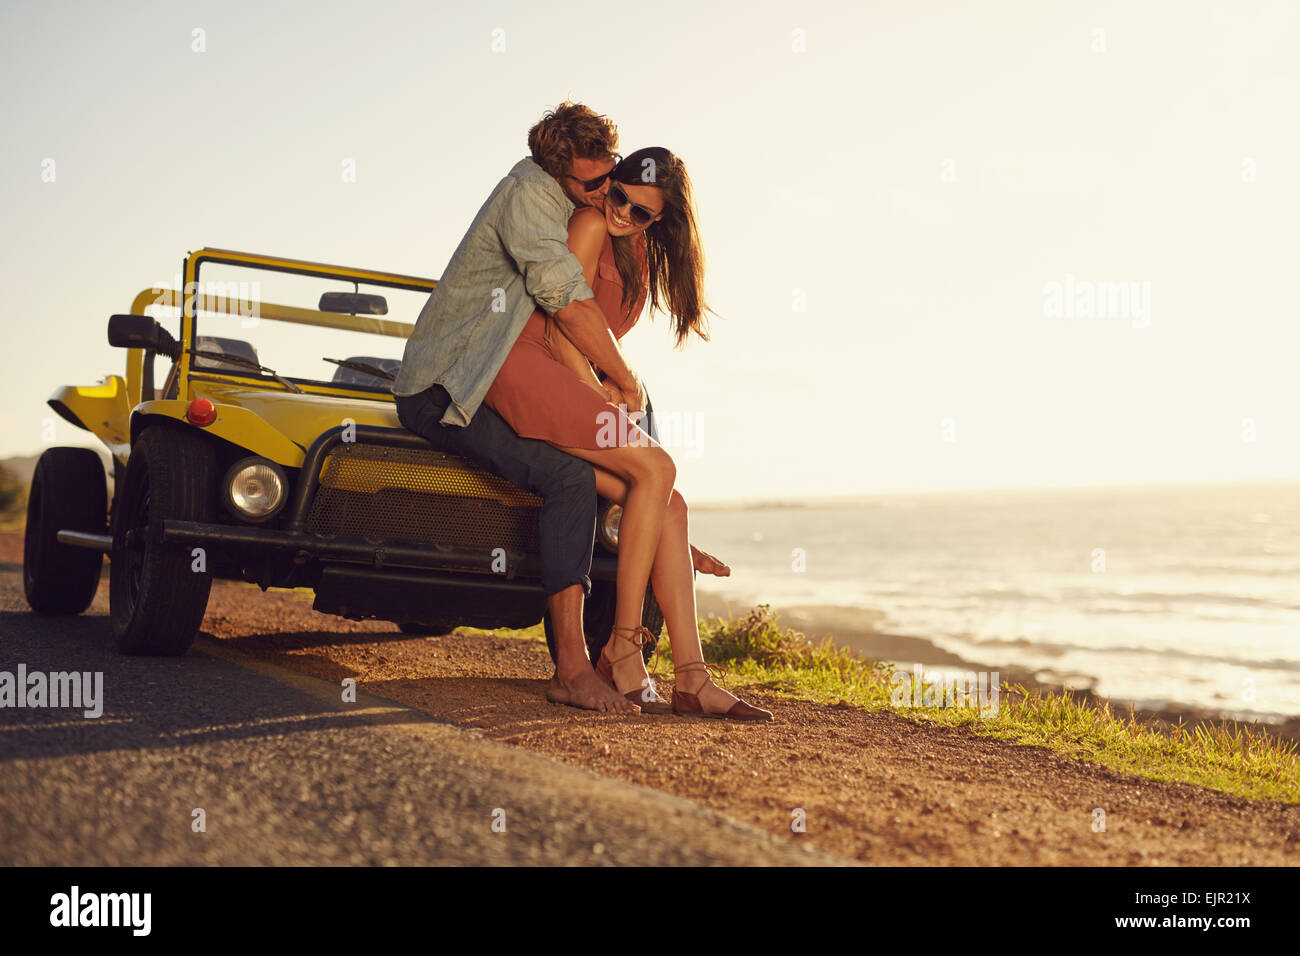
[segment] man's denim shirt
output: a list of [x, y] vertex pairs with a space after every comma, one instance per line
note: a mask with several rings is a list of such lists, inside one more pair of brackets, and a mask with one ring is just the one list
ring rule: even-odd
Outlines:
[[556, 181], [528, 157], [515, 165], [483, 204], [422, 310], [405, 347], [402, 367], [391, 389], [395, 395], [415, 395], [435, 383], [443, 386], [452, 398], [441, 421], [445, 425], [465, 426], [470, 422], [535, 307], [552, 314], [573, 302], [594, 297], [584, 280], [581, 264], [567, 247], [568, 221], [575, 207]]

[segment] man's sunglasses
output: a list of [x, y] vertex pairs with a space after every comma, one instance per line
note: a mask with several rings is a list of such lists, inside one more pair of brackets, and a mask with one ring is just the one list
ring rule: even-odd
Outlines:
[[660, 214], [656, 211], [632, 202], [626, 193], [617, 182], [612, 182], [606, 198], [606, 203], [612, 203], [617, 210], [625, 206], [630, 206], [629, 217], [634, 225], [642, 227], [647, 226]]
[[581, 180], [575, 177], [570, 174], [569, 177], [579, 184], [584, 190], [589, 192], [598, 189], [613, 173], [618, 167], [621, 161], [621, 157], [615, 154], [615, 165], [606, 173], [589, 180]]

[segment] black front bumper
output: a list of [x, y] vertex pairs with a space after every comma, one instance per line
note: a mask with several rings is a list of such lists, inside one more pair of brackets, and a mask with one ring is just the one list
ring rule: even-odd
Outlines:
[[[308, 532], [168, 519], [164, 521], [163, 537], [165, 542], [194, 547], [222, 545], [243, 551], [278, 550], [292, 552], [295, 565], [316, 561], [324, 564], [345, 563], [379, 570], [388, 567], [482, 574], [513, 581], [517, 578], [540, 580], [542, 568], [538, 556], [506, 553], [505, 571], [494, 570], [494, 564], [501, 566], [492, 551], [394, 542], [372, 541], [358, 538], [326, 537]], [[615, 580], [618, 561], [609, 555], [598, 553], [593, 556], [591, 575], [592, 580]]]

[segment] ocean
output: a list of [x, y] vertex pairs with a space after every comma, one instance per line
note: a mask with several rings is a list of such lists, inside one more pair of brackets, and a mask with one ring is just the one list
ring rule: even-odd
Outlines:
[[700, 591], [727, 598], [735, 609], [768, 602], [776, 612], [801, 608], [809, 621], [830, 608], [838, 621], [859, 612], [863, 628], [924, 639], [943, 651], [991, 668], [1028, 667], [1041, 681], [1090, 688], [1107, 697], [1155, 709], [1176, 705], [1213, 709], [1240, 719], [1277, 721], [1300, 714], [1300, 484], [1286, 483], [884, 495], [847, 504], [691, 509], [692, 542], [731, 565], [731, 578], [697, 577]]

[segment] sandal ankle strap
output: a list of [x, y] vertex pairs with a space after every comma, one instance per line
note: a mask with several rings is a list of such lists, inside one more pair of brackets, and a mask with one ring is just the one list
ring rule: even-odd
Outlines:
[[722, 683], [723, 689], [730, 689], [726, 687], [727, 681], [727, 675], [725, 669], [718, 665], [701, 660], [683, 663], [679, 665], [674, 662], [674, 672], [703, 669], [706, 673], [706, 681], [715, 677]]
[[[607, 643], [602, 653], [607, 654], [611, 666], [642, 652], [642, 648], [647, 644], [655, 644], [655, 652], [652, 660], [657, 661], [658, 637], [648, 628], [644, 626], [620, 626], [616, 625], [612, 627], [611, 641]], [[633, 647], [626, 653], [616, 657], [610, 652], [611, 642], [617, 636], [632, 643]], [[626, 633], [630, 632], [630, 636], [621, 637], [621, 632]]]

